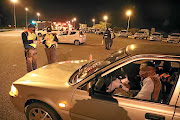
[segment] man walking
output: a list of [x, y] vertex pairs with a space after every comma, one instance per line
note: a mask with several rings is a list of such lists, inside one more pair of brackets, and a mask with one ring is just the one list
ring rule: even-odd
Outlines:
[[107, 28], [104, 34], [103, 38], [105, 41], [105, 49], [110, 50], [110, 43], [111, 35], [109, 30], [107, 29], [109, 28]]
[[46, 33], [43, 37], [44, 42], [43, 40], [43, 44], [45, 44], [45, 50], [48, 61], [48, 64], [51, 64], [56, 62], [56, 51], [58, 39], [57, 40], [56, 34], [51, 33], [52, 29], [50, 26], [48, 27], [47, 28], [47, 35]]
[[37, 39], [35, 32], [35, 26], [31, 24], [28, 26], [28, 30], [24, 31], [22, 34], [22, 38], [25, 50], [25, 54], [27, 67], [27, 72], [33, 71], [33, 70], [37, 69], [37, 51], [36, 47], [38, 42]]
[[113, 43], [114, 37], [115, 39], [115, 34], [113, 30], [111, 30], [110, 34], [111, 34], [110, 47], [111, 48]]

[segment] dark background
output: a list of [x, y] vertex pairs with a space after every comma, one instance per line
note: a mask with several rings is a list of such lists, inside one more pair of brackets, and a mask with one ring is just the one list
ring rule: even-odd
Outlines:
[[[142, 28], [146, 28], [150, 29], [151, 27], [155, 27], [157, 31], [172, 32], [180, 32], [180, 1], [176, 0], [18, 0], [16, 7], [17, 25], [20, 27], [25, 26], [25, 12], [24, 8], [27, 7], [29, 8], [28, 15], [28, 20], [30, 23], [32, 19], [37, 20], [36, 12], [41, 12], [40, 20], [45, 20], [65, 22], [75, 17], [77, 18], [77, 23], [86, 23], [90, 26], [92, 26], [92, 18], [95, 18], [97, 24], [99, 21], [103, 21], [103, 17], [105, 14], [109, 16], [108, 22], [112, 23], [113, 27], [122, 27], [127, 28], [127, 20], [128, 18], [125, 13], [129, 9], [131, 9], [133, 13], [132, 14], [130, 23], [130, 27]], [[13, 24], [13, 3], [9, 0], [0, 0], [0, 26], [6, 26], [9, 24]]]

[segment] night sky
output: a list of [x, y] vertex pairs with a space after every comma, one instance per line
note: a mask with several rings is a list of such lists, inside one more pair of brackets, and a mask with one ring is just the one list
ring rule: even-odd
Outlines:
[[[128, 18], [125, 13], [127, 9], [131, 9], [133, 13], [132, 14], [130, 23], [130, 27], [144, 28], [148, 28], [155, 27], [157, 31], [172, 32], [180, 32], [180, 0], [18, 0], [18, 3], [16, 5], [17, 25], [21, 26], [25, 25], [25, 12], [24, 8], [27, 7], [30, 9], [28, 15], [29, 23], [32, 19], [37, 20], [36, 13], [40, 11], [41, 15], [40, 20], [45, 20], [65, 22], [72, 19], [72, 18], [76, 17], [79, 23], [86, 23], [90, 26], [92, 26], [92, 18], [95, 18], [97, 23], [103, 19], [103, 15], [107, 14], [109, 18], [108, 21], [113, 24], [113, 27], [117, 26], [118, 27], [122, 27], [127, 28], [127, 20]], [[4, 26], [13, 23], [13, 5], [10, 0], [0, 0], [0, 26]]]

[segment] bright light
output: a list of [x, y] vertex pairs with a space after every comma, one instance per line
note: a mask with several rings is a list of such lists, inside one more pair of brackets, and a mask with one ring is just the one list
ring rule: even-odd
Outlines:
[[74, 21], [76, 21], [76, 18], [74, 18]]
[[74, 20], [71, 21], [74, 22]]
[[37, 16], [40, 16], [40, 13], [37, 13]]
[[108, 16], [104, 16], [104, 20], [107, 20], [108, 18]]
[[32, 24], [36, 24], [36, 21], [32, 20]]
[[92, 19], [93, 22], [95, 22], [95, 19]]
[[16, 0], [10, 0], [15, 3], [18, 1]]
[[130, 16], [131, 15], [131, 11], [130, 10], [126, 12], [126, 15]]
[[25, 8], [26, 11], [28, 11], [28, 8]]
[[66, 105], [65, 103], [59, 103], [59, 106], [63, 108], [67, 106]]
[[18, 92], [17, 88], [13, 85], [11, 87], [11, 92], [10, 90], [9, 94], [14, 97], [17, 96], [18, 96]]

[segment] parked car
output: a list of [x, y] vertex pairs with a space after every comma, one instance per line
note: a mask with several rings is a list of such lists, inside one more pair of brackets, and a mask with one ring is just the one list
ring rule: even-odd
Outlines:
[[90, 31], [90, 33], [95, 33], [96, 30], [93, 28], [91, 28]]
[[137, 38], [143, 39], [146, 38], [146, 40], [149, 36], [149, 30], [147, 29], [142, 29], [140, 30], [134, 34], [134, 38], [136, 39]]
[[68, 31], [64, 31], [57, 36], [58, 40], [59, 40], [58, 43], [71, 43], [77, 45], [79, 45], [86, 42], [86, 36], [82, 31], [78, 31], [74, 30], [73, 31], [67, 30]]
[[150, 41], [155, 41], [153, 40], [158, 41], [162, 41], [163, 37], [163, 35], [162, 34], [158, 32], [154, 32], [154, 33], [150, 35]]
[[127, 30], [121, 30], [118, 34], [119, 37], [127, 37], [132, 35], [132, 33], [131, 32], [127, 32]]
[[168, 35], [167, 42], [175, 43], [179, 43], [180, 41], [180, 33], [173, 33], [170, 35]]
[[[180, 70], [180, 47], [178, 46], [167, 45], [137, 44], [131, 44], [125, 48], [114, 52], [104, 60], [98, 61], [90, 61], [84, 60], [59, 62], [39, 68], [27, 74], [23, 77], [13, 83], [10, 92], [9, 91], [10, 98], [16, 109], [25, 113], [28, 120], [36, 119], [37, 120], [44, 118], [44, 119], [59, 120], [63, 119], [68, 120], [85, 120], [89, 119], [106, 120], [113, 120], [117, 119], [128, 120], [142, 120], [146, 119], [167, 120], [179, 120], [180, 118], [180, 80], [179, 76]], [[140, 64], [146, 61], [155, 61], [168, 62], [171, 64], [170, 72], [175, 75], [171, 79], [172, 84], [168, 87], [169, 91], [161, 90], [158, 101], [133, 98], [141, 88], [140, 83], [141, 79], [138, 77]], [[117, 93], [111, 92], [107, 92], [107, 88], [112, 81], [117, 77], [120, 79], [130, 75], [131, 75], [133, 87], [132, 89], [131, 86], [129, 92], [122, 90]], [[166, 84], [162, 84], [162, 88], [167, 88]]]

